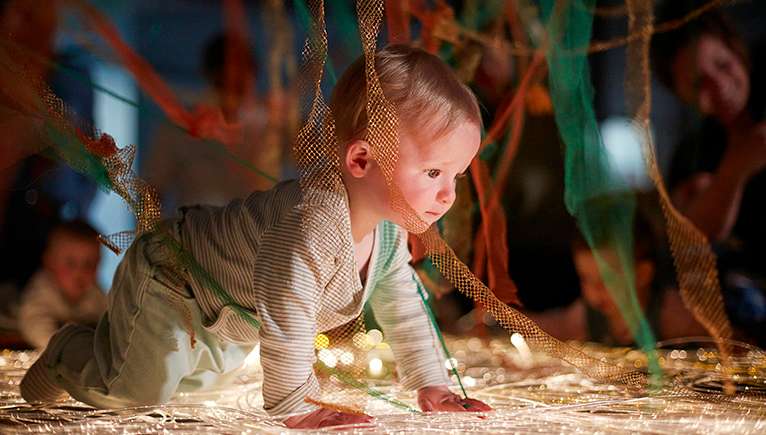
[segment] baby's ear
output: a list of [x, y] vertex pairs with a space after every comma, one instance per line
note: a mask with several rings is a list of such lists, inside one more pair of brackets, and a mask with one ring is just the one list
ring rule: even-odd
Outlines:
[[372, 156], [369, 143], [363, 140], [355, 140], [347, 146], [343, 164], [350, 175], [356, 178], [363, 178], [369, 171], [371, 166]]

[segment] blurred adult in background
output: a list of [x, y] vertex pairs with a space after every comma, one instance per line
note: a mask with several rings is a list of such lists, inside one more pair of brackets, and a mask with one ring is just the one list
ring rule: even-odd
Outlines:
[[[225, 205], [234, 198], [243, 197], [255, 190], [267, 190], [281, 178], [288, 135], [286, 131], [287, 111], [280, 111], [285, 119], [274, 119], [263, 102], [257, 100], [254, 89], [256, 65], [247, 42], [225, 34], [221, 34], [212, 38], [205, 47], [202, 57], [201, 68], [210, 90], [200, 101], [220, 109], [227, 122], [241, 124], [244, 134], [244, 141], [231, 147], [212, 141], [202, 141], [168, 122], [160, 125], [154, 135], [146, 166], [143, 171], [144, 178], [157, 188], [162, 198], [164, 210], [173, 211], [177, 206], [196, 204]], [[233, 60], [227, 62], [227, 55], [233, 56]]]
[[[764, 119], [765, 97], [761, 74], [763, 70], [763, 58], [751, 58], [748, 45], [737, 32], [729, 17], [717, 10], [705, 14], [678, 30], [655, 36], [652, 44], [653, 64], [659, 79], [687, 105], [697, 110], [702, 117], [701, 127], [679, 146], [673, 159], [669, 181], [675, 205], [708, 237], [718, 255], [720, 277], [728, 313], [734, 325], [753, 340], [764, 344], [764, 328], [766, 320], [766, 224], [766, 171], [766, 123]], [[689, 2], [668, 2], [658, 15], [661, 21], [675, 18], [690, 10]]]

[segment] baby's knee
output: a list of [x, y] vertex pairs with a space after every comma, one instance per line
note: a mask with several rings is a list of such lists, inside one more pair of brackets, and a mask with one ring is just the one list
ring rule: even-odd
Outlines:
[[108, 387], [108, 395], [120, 402], [122, 407], [143, 406], [149, 406], [162, 405], [170, 401], [177, 389], [178, 383], [170, 380], [151, 375], [151, 371], [147, 370], [145, 373], [141, 374], [133, 372], [122, 373], [119, 378]]
[[168, 403], [176, 391], [159, 385], [148, 384], [139, 388], [130, 389], [129, 391], [124, 391], [115, 390], [109, 393], [120, 402], [122, 402], [122, 407], [155, 406], [162, 405]]

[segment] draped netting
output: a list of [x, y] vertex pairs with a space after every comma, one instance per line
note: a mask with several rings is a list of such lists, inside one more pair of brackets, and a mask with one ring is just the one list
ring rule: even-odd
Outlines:
[[[591, 378], [625, 387], [633, 393], [644, 393], [652, 380], [657, 387], [662, 386], [662, 370], [654, 352], [655, 340], [635, 296], [632, 224], [636, 201], [622, 180], [615, 177], [595, 123], [587, 58], [588, 53], [628, 44], [628, 65], [625, 84], [629, 111], [639, 132], [649, 175], [658, 191], [684, 302], [717, 342], [726, 379], [731, 328], [723, 308], [714, 255], [706, 238], [672, 206], [659, 170], [649, 129], [650, 90], [649, 85], [648, 42], [654, 32], [669, 30], [724, 2], [712, 1], [677, 22], [654, 24], [652, 3], [628, 0], [624, 8], [599, 10], [591, 0], [541, 1], [538, 17], [532, 14], [526, 1], [510, 2], [501, 10], [509, 24], [526, 28], [513, 27], [511, 53], [519, 57], [520, 81], [512, 96], [496, 115], [485, 135], [483, 147], [496, 143], [505, 132], [510, 132], [494, 179], [481, 155], [471, 163], [471, 174], [477, 193], [481, 224], [474, 241], [475, 254], [474, 271], [463, 263], [435, 226], [427, 226], [407, 203], [392, 176], [398, 160], [399, 115], [383, 93], [376, 74], [374, 57], [384, 16], [391, 41], [410, 42], [410, 20], [415, 19], [422, 23], [421, 43], [435, 53], [444, 45], [459, 45], [466, 40], [492, 45], [492, 39], [457, 22], [450, 8], [440, 1], [434, 9], [422, 1], [359, 0], [356, 5], [359, 34], [365, 62], [368, 128], [366, 138], [386, 180], [394, 210], [403, 215], [406, 229], [417, 236], [429, 261], [449, 283], [496, 319], [508, 334], [520, 334], [531, 348], [569, 363]], [[640, 347], [648, 356], [648, 371], [613, 365], [551, 336], [507, 302], [515, 301], [516, 287], [508, 274], [505, 219], [500, 202], [511, 164], [520, 144], [524, 109], [534, 107], [528, 98], [539, 89], [547, 67], [551, 101], [561, 135], [565, 142], [566, 204], [596, 255], [602, 275]], [[44, 150], [123, 198], [137, 218], [136, 234], [169, 230], [160, 223], [160, 204], [155, 190], [131, 171], [135, 146], [118, 147], [110, 137], [79, 121], [27, 66], [15, 61], [13, 41], [3, 41], [3, 109], [24, 121], [43, 146], [22, 150], [19, 154]], [[314, 0], [305, 3], [307, 35], [298, 76], [305, 120], [297, 135], [293, 150], [307, 211], [312, 209], [317, 193], [342, 192], [333, 116], [323, 97], [324, 72], [330, 70], [324, 1]], [[306, 397], [310, 401], [346, 409], [360, 397], [370, 396], [411, 411], [413, 407], [381, 393], [369, 378], [367, 352], [379, 345], [370, 341], [363, 316], [316, 337], [316, 370], [324, 385], [322, 397]], [[239, 127], [208, 108], [185, 109], [157, 74], [119, 36], [118, 32], [96, 8], [80, 0], [69, 1], [110, 45], [141, 86], [174, 124], [198, 137], [209, 139], [228, 150], [243, 140]], [[174, 254], [178, 275], [189, 273], [229, 304], [232, 298], [168, 232], [165, 244]], [[595, 14], [628, 15], [629, 35], [614, 41], [591, 41], [592, 18]], [[102, 237], [105, 244], [118, 253], [132, 241], [133, 231]], [[238, 1], [227, 1], [230, 25], [241, 34], [247, 31], [237, 20]], [[282, 76], [278, 58], [287, 50], [284, 36], [269, 65], [273, 75]], [[436, 336], [441, 337], [425, 290], [419, 285], [421, 299]], [[459, 373], [443, 340], [439, 340], [449, 369], [460, 383]], [[667, 384], [672, 394], [697, 396], [672, 379]], [[306, 219], [303, 230], [308, 234], [317, 230], [314, 219]], [[274, 17], [284, 17], [278, 2], [269, 2]], [[237, 312], [257, 328], [259, 322], [242, 309]], [[241, 163], [258, 172], [264, 172], [246, 161]], [[487, 277], [489, 287], [473, 273]], [[237, 75], [236, 68], [230, 68], [227, 74]], [[12, 87], [21, 77], [24, 85]], [[725, 392], [733, 393], [730, 383]]]

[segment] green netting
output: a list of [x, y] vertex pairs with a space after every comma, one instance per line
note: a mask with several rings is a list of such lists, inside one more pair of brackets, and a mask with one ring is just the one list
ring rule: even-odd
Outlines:
[[[634, 265], [633, 221], [636, 208], [635, 195], [613, 169], [608, 154], [600, 137], [593, 108], [593, 91], [591, 86], [585, 47], [590, 43], [594, 0], [567, 2], [543, 0], [543, 15], [548, 24], [548, 38], [547, 56], [550, 72], [550, 84], [557, 122], [565, 145], [566, 188], [565, 202], [570, 213], [575, 217], [588, 244], [592, 248], [605, 281], [637, 343], [649, 356], [649, 370], [656, 375], [661, 372], [654, 352], [655, 340], [636, 295]], [[93, 155], [75, 134], [53, 123], [45, 128], [51, 153], [92, 179], [101, 187], [111, 189], [116, 188], [103, 160]], [[215, 281], [175, 239], [168, 237], [165, 243], [175, 255], [175, 261], [226, 304], [232, 306], [256, 329], [260, 324], [248, 311], [238, 306], [226, 290]], [[389, 399], [361, 380], [339, 370], [332, 370], [332, 374], [346, 384], [405, 409], [412, 410], [409, 406]], [[309, 11], [303, 1], [295, 0], [294, 4], [310, 40], [317, 38]], [[439, 329], [419, 281], [418, 289], [432, 326], [441, 339]], [[391, 226], [385, 226], [382, 251], [391, 250]], [[481, 159], [489, 159], [499, 145], [494, 142], [484, 148]], [[345, 9], [339, 6], [336, 20], [350, 25]], [[323, 63], [329, 74], [331, 83], [335, 81], [334, 71], [326, 56]], [[469, 27], [485, 20], [484, 16], [467, 17]], [[261, 172], [247, 161], [232, 155], [234, 159], [255, 172]], [[381, 255], [381, 261], [390, 261], [390, 255]], [[444, 340], [440, 340], [444, 352], [449, 356]], [[222, 152], [230, 154], [226, 148], [217, 144]], [[129, 196], [124, 198], [130, 203], [137, 199]], [[458, 372], [453, 365], [453, 373], [460, 381]]]
[[560, 134], [565, 144], [565, 203], [568, 210], [576, 219], [583, 236], [591, 248], [605, 282], [636, 342], [649, 355], [649, 367], [652, 374], [659, 377], [661, 370], [654, 350], [655, 339], [636, 296], [634, 266], [635, 262], [633, 233], [636, 204], [635, 196], [626, 183], [612, 167], [607, 150], [601, 138], [593, 106], [593, 92], [585, 48], [590, 44], [595, 0], [578, 0], [571, 2], [559, 2], [544, 0], [541, 4], [548, 31], [548, 48], [549, 82], [556, 120]]
[[100, 188], [106, 190], [110, 190], [114, 187], [110, 179], [108, 171], [99, 158], [95, 156], [88, 150], [80, 139], [50, 122], [46, 121], [43, 129], [44, 135], [43, 142], [50, 145], [43, 153], [54, 159], [61, 160], [75, 170], [86, 176], [94, 182]]

